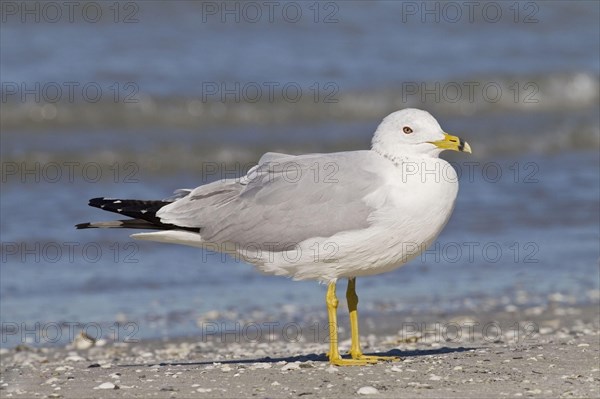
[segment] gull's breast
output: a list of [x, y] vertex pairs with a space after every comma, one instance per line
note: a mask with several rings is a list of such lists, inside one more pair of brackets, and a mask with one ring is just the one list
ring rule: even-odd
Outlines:
[[383, 218], [396, 225], [404, 234], [415, 238], [420, 237], [424, 241], [435, 239], [448, 220], [453, 210], [458, 191], [458, 178], [455, 170], [447, 161], [437, 158], [425, 157], [407, 161], [398, 166], [398, 171], [388, 193], [387, 204]]
[[391, 270], [404, 264], [425, 251], [435, 240], [443, 229], [452, 214], [458, 191], [458, 180], [455, 172], [451, 165], [440, 159], [431, 158], [424, 160], [418, 171], [411, 169], [405, 171], [404, 175], [396, 173], [393, 181], [389, 180], [385, 192], [380, 194], [383, 204], [373, 215], [372, 229], [378, 233], [373, 234], [370, 242], [372, 255], [376, 254], [377, 260], [370, 270], [363, 270], [364, 274], [376, 274]]

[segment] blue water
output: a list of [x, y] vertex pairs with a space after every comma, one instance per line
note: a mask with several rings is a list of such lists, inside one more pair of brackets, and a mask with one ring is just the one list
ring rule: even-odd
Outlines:
[[469, 21], [468, 8], [460, 1], [461, 18], [455, 18], [447, 8], [436, 15], [422, 16], [426, 9], [418, 1], [416, 16], [399, 1], [381, 1], [375, 6], [362, 2], [332, 2], [334, 9], [322, 4], [317, 24], [310, 3], [295, 2], [303, 13], [298, 22], [283, 12], [284, 1], [270, 22], [267, 8], [262, 9], [262, 18], [253, 23], [248, 11], [239, 13], [239, 24], [232, 14], [222, 23], [222, 8], [212, 15], [193, 2], [178, 1], [173, 3], [139, 2], [134, 23], [114, 23], [112, 12], [105, 7], [105, 17], [98, 23], [85, 23], [82, 18], [75, 18], [76, 24], [63, 19], [56, 23], [20, 23], [19, 15], [9, 17], [2, 27], [3, 55], [3, 81], [48, 82], [70, 81], [112, 83], [116, 81], [136, 81], [142, 93], [163, 94], [197, 94], [202, 82], [294, 82], [305, 83], [336, 81], [343, 90], [354, 88], [370, 89], [408, 81], [470, 79], [483, 75], [523, 74], [574, 71], [597, 72], [600, 64], [596, 53], [600, 43], [597, 21], [600, 17], [599, 5], [594, 1], [532, 2], [538, 10], [521, 5], [517, 18], [511, 3], [494, 2], [501, 10], [501, 18], [495, 18], [492, 9], [484, 11], [485, 1], [473, 12], [473, 22]]
[[[598, 303], [600, 243], [600, 90], [600, 6], [598, 2], [521, 2], [516, 23], [512, 2], [501, 3], [503, 16], [493, 24], [477, 13], [472, 24], [465, 15], [456, 23], [441, 15], [440, 23], [411, 14], [398, 2], [381, 2], [367, 7], [359, 2], [321, 3], [317, 24], [310, 3], [281, 3], [299, 5], [304, 16], [293, 24], [277, 14], [273, 22], [234, 21], [204, 12], [201, 3], [178, 1], [168, 3], [139, 2], [119, 15], [133, 10], [138, 23], [115, 23], [107, 2], [98, 24], [83, 20], [35, 23], [9, 14], [0, 26], [2, 99], [0, 130], [2, 169], [0, 212], [1, 247], [0, 280], [0, 316], [3, 326], [2, 347], [22, 343], [23, 335], [5, 333], [15, 323], [98, 323], [104, 326], [135, 321], [138, 339], [199, 334], [196, 320], [213, 311], [233, 319], [259, 311], [285, 322], [306, 314], [324, 318], [324, 286], [258, 274], [250, 265], [193, 248], [133, 241], [124, 230], [74, 230], [75, 223], [110, 218], [86, 205], [88, 197], [105, 196], [154, 199], [168, 197], [175, 189], [194, 186], [231, 174], [242, 174], [264, 151], [321, 152], [366, 148], [378, 121], [392, 110], [414, 105], [430, 110], [447, 130], [470, 141], [474, 155], [447, 154], [463, 175], [454, 215], [430, 251], [389, 275], [358, 279], [361, 307], [366, 313], [390, 309], [406, 312], [463, 310], [474, 306], [533, 305], [561, 298], [572, 303]], [[276, 90], [274, 98], [255, 102], [207, 93], [208, 84], [264, 87], [267, 82], [300, 86], [303, 98], [295, 103]], [[435, 96], [408, 95], [408, 88], [461, 85], [468, 82], [500, 85], [503, 98], [492, 102], [479, 91], [473, 102], [463, 97], [455, 103], [448, 92]], [[19, 90], [67, 82], [98, 85], [104, 93], [97, 103], [75, 91], [75, 98], [53, 102]], [[334, 10], [335, 23], [323, 23], [326, 14]], [[525, 23], [524, 18], [532, 12], [537, 22]], [[123, 101], [133, 92], [133, 104]], [[524, 101], [530, 93], [536, 102]], [[43, 340], [31, 344], [53, 344]]]

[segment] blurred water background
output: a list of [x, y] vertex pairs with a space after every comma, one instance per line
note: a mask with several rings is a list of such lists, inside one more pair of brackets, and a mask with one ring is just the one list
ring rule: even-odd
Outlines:
[[[244, 315], [260, 319], [283, 313], [283, 321], [299, 318], [303, 312], [324, 316], [324, 286], [262, 275], [240, 261], [192, 248], [132, 241], [124, 230], [74, 230], [74, 223], [111, 217], [87, 206], [87, 198], [99, 196], [154, 199], [167, 197], [176, 189], [241, 174], [267, 150], [295, 153], [366, 149], [380, 118], [400, 108], [417, 107], [431, 111], [445, 129], [470, 141], [474, 156], [444, 154], [461, 172], [461, 187], [454, 215], [432, 250], [388, 275], [358, 279], [361, 307], [366, 313], [388, 309], [413, 312], [446, 311], [555, 303], [586, 304], [598, 302], [599, 282], [600, 2], [482, 2], [470, 16], [465, 2], [427, 3], [434, 14], [423, 13], [421, 2], [377, 2], [366, 7], [360, 2], [280, 3], [271, 11], [259, 2], [252, 8], [236, 2], [228, 3], [229, 15], [220, 2], [168, 2], [80, 3], [71, 22], [65, 13], [53, 23], [53, 10], [39, 7], [40, 21], [4, 5], [1, 28], [1, 151], [2, 163], [0, 305], [2, 323], [69, 322], [103, 324], [132, 321], [139, 325], [138, 338], [197, 335], [199, 318]], [[18, 345], [20, 335], [3, 335], [1, 346]]]

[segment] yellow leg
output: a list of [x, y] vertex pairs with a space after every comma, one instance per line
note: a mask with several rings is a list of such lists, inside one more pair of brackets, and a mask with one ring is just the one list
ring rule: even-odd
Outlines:
[[391, 361], [400, 360], [400, 358], [392, 356], [372, 356], [363, 354], [360, 345], [360, 339], [358, 323], [358, 312], [357, 314], [358, 297], [356, 293], [356, 278], [349, 279], [346, 295], [349, 310], [351, 334], [351, 347], [349, 353], [354, 360], [363, 360], [368, 362]]
[[337, 366], [356, 365], [364, 365], [375, 362], [372, 361], [355, 359], [343, 359], [340, 355], [338, 347], [337, 318], [337, 312], [338, 300], [336, 297], [336, 283], [334, 282], [329, 284], [326, 297], [326, 301], [328, 310], [329, 323], [329, 327], [330, 349], [328, 354], [330, 363]]

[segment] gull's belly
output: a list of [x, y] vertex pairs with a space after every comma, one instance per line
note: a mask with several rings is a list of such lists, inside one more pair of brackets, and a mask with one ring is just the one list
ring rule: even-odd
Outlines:
[[[371, 228], [357, 233], [354, 242], [348, 246], [349, 253], [346, 260], [339, 260], [348, 264], [348, 269], [339, 277], [351, 277], [383, 273], [401, 266], [426, 250], [429, 245], [433, 243], [451, 216], [458, 190], [458, 183], [454, 169], [443, 172], [444, 174], [414, 175], [389, 187], [385, 195], [384, 206], [374, 214], [374, 219]], [[440, 166], [450, 165], [442, 160], [437, 159], [432, 162], [440, 162]], [[430, 163], [427, 170], [433, 170]]]

